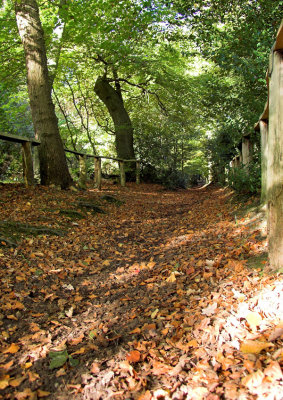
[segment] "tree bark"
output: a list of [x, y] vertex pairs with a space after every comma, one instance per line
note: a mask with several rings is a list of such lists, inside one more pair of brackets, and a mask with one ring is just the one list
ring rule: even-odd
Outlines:
[[41, 183], [45, 185], [54, 184], [66, 188], [71, 184], [72, 180], [68, 170], [63, 144], [59, 133], [58, 122], [51, 96], [51, 88], [48, 73], [47, 61], [43, 30], [40, 19], [38, 6], [36, 0], [16, 0], [15, 5], [16, 17], [19, 33], [23, 44], [26, 63], [28, 92], [29, 96], [33, 123], [36, 137], [40, 138], [41, 144], [39, 150]]
[[94, 90], [100, 99], [106, 106], [110, 114], [114, 124], [115, 128], [115, 144], [118, 157], [124, 159], [135, 159], [135, 155], [133, 145], [133, 130], [131, 121], [129, 116], [124, 106], [123, 99], [120, 90], [115, 90], [110, 84], [105, 77], [99, 77], [95, 84]]

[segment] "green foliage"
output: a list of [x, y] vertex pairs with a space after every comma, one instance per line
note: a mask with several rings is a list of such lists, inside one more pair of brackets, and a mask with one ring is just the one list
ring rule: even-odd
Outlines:
[[257, 194], [260, 192], [261, 184], [261, 175], [260, 177], [261, 172], [259, 163], [257, 161], [253, 161], [247, 166], [242, 165], [238, 167], [230, 169], [228, 176], [228, 184], [237, 192], [243, 194]]
[[[53, 94], [61, 133], [65, 146], [76, 150], [103, 155], [115, 155], [113, 124], [104, 106], [98, 101], [93, 89], [97, 77], [103, 75], [113, 79], [113, 68], [117, 71], [125, 104], [134, 126], [136, 156], [148, 167], [144, 169], [144, 177], [150, 176], [153, 181], [183, 182], [192, 185], [201, 177], [208, 178], [208, 162], [220, 182], [225, 183], [225, 173], [243, 135], [250, 132], [262, 111], [266, 99], [265, 72], [268, 61], [268, 55], [281, 19], [280, 0], [228, 0], [203, 1], [179, 0], [172, 2], [164, 0], [124, 0], [117, 2], [108, 0], [52, 1], [38, 0], [42, 24], [44, 29], [50, 72], [55, 79], [53, 83]], [[23, 51], [17, 32], [12, 0], [6, 0], [1, 10], [0, 17], [1, 37], [0, 44], [1, 55], [0, 74], [0, 129], [18, 134], [33, 135], [25, 84], [25, 73]], [[70, 166], [77, 175], [77, 159], [71, 156]], [[171, 171], [183, 171], [187, 178], [176, 177]], [[1, 155], [2, 166], [8, 163]], [[113, 165], [107, 167], [110, 173]]]
[[174, 170], [172, 171], [162, 171], [159, 178], [160, 182], [165, 188], [170, 190], [185, 189], [188, 187], [188, 176], [180, 171]]

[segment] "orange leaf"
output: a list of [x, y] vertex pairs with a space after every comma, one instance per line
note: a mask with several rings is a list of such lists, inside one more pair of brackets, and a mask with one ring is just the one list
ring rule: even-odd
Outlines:
[[5, 364], [0, 365], [0, 369], [2, 369], [9, 370], [13, 364], [14, 362], [12, 359], [11, 361]]
[[240, 351], [242, 351], [244, 353], [258, 354], [263, 350], [274, 346], [272, 343], [266, 342], [255, 341], [251, 340], [247, 340], [247, 341], [241, 344]]
[[17, 387], [22, 383], [25, 378], [24, 376], [10, 380], [9, 385], [13, 387]]
[[74, 355], [80, 354], [84, 354], [86, 349], [84, 348], [86, 347], [81, 347], [80, 349], [70, 354], [73, 356]]
[[14, 343], [13, 342], [10, 346], [10, 347], [3, 351], [3, 353], [9, 353], [13, 354], [18, 352], [20, 348], [19, 346]]
[[8, 317], [7, 318], [12, 320], [16, 320], [17, 322], [18, 318], [17, 317], [11, 314], [6, 316]]
[[150, 261], [147, 265], [148, 268], [153, 268], [156, 264], [156, 262], [152, 261]]
[[138, 400], [151, 400], [152, 398], [152, 396], [149, 390], [148, 389], [145, 393], [141, 394], [138, 398]]
[[29, 380], [30, 382], [34, 382], [35, 380], [40, 378], [40, 377], [37, 373], [29, 371], [28, 372]]
[[12, 309], [24, 309], [25, 307], [23, 304], [18, 301], [15, 301], [12, 306]]
[[168, 374], [173, 368], [169, 365], [167, 365], [156, 360], [153, 360], [153, 374], [156, 375]]
[[38, 388], [37, 393], [38, 397], [40, 398], [49, 396], [51, 393], [46, 391], [43, 391], [39, 389]]
[[169, 330], [168, 326], [167, 328], [165, 328], [161, 331], [162, 335], [166, 336], [168, 334]]
[[82, 334], [76, 338], [71, 338], [73, 339], [69, 340], [70, 345], [76, 345], [82, 342], [83, 338], [84, 338], [84, 334]]
[[167, 277], [166, 282], [173, 283], [177, 280], [176, 279], [174, 272], [172, 272], [168, 278]]
[[130, 362], [136, 363], [134, 362], [139, 362], [141, 357], [141, 353], [137, 350], [134, 350], [132, 351], [126, 355], [126, 359]]
[[193, 348], [198, 347], [198, 343], [197, 340], [194, 339], [190, 341], [186, 344], [190, 347], [195, 347]]
[[9, 386], [9, 380], [10, 376], [8, 375], [3, 376], [0, 380], [0, 389], [2, 390]]
[[135, 334], [133, 333], [140, 333], [141, 331], [141, 329], [137, 327], [138, 328], [136, 328], [129, 333]]

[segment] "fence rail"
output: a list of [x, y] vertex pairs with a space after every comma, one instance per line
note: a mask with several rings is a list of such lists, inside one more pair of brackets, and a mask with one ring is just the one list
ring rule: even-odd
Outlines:
[[[79, 156], [79, 163], [80, 171], [79, 184], [81, 187], [85, 187], [87, 179], [86, 158], [94, 158], [94, 174], [96, 187], [101, 191], [102, 177], [102, 173], [101, 160], [104, 159], [116, 161], [118, 162], [120, 173], [120, 180], [121, 186], [126, 186], [126, 178], [125, 163], [136, 163], [136, 183], [140, 184], [140, 161], [135, 159], [126, 159], [104, 156], [95, 155], [64, 148], [64, 151]], [[0, 133], [0, 139], [11, 142], [22, 144], [23, 164], [23, 175], [26, 186], [34, 185], [34, 174], [32, 150], [32, 146], [38, 146], [42, 143], [34, 138], [5, 133]]]

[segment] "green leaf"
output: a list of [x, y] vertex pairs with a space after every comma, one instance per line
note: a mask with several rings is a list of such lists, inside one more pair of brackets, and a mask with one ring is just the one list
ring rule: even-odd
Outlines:
[[60, 367], [64, 365], [68, 359], [69, 357], [67, 350], [66, 349], [62, 351], [52, 352], [49, 353], [49, 356], [51, 360], [49, 367], [49, 369], [55, 369]]
[[77, 359], [75, 359], [70, 356], [69, 357], [69, 362], [71, 367], [75, 367], [78, 366], [79, 362], [79, 360]]

